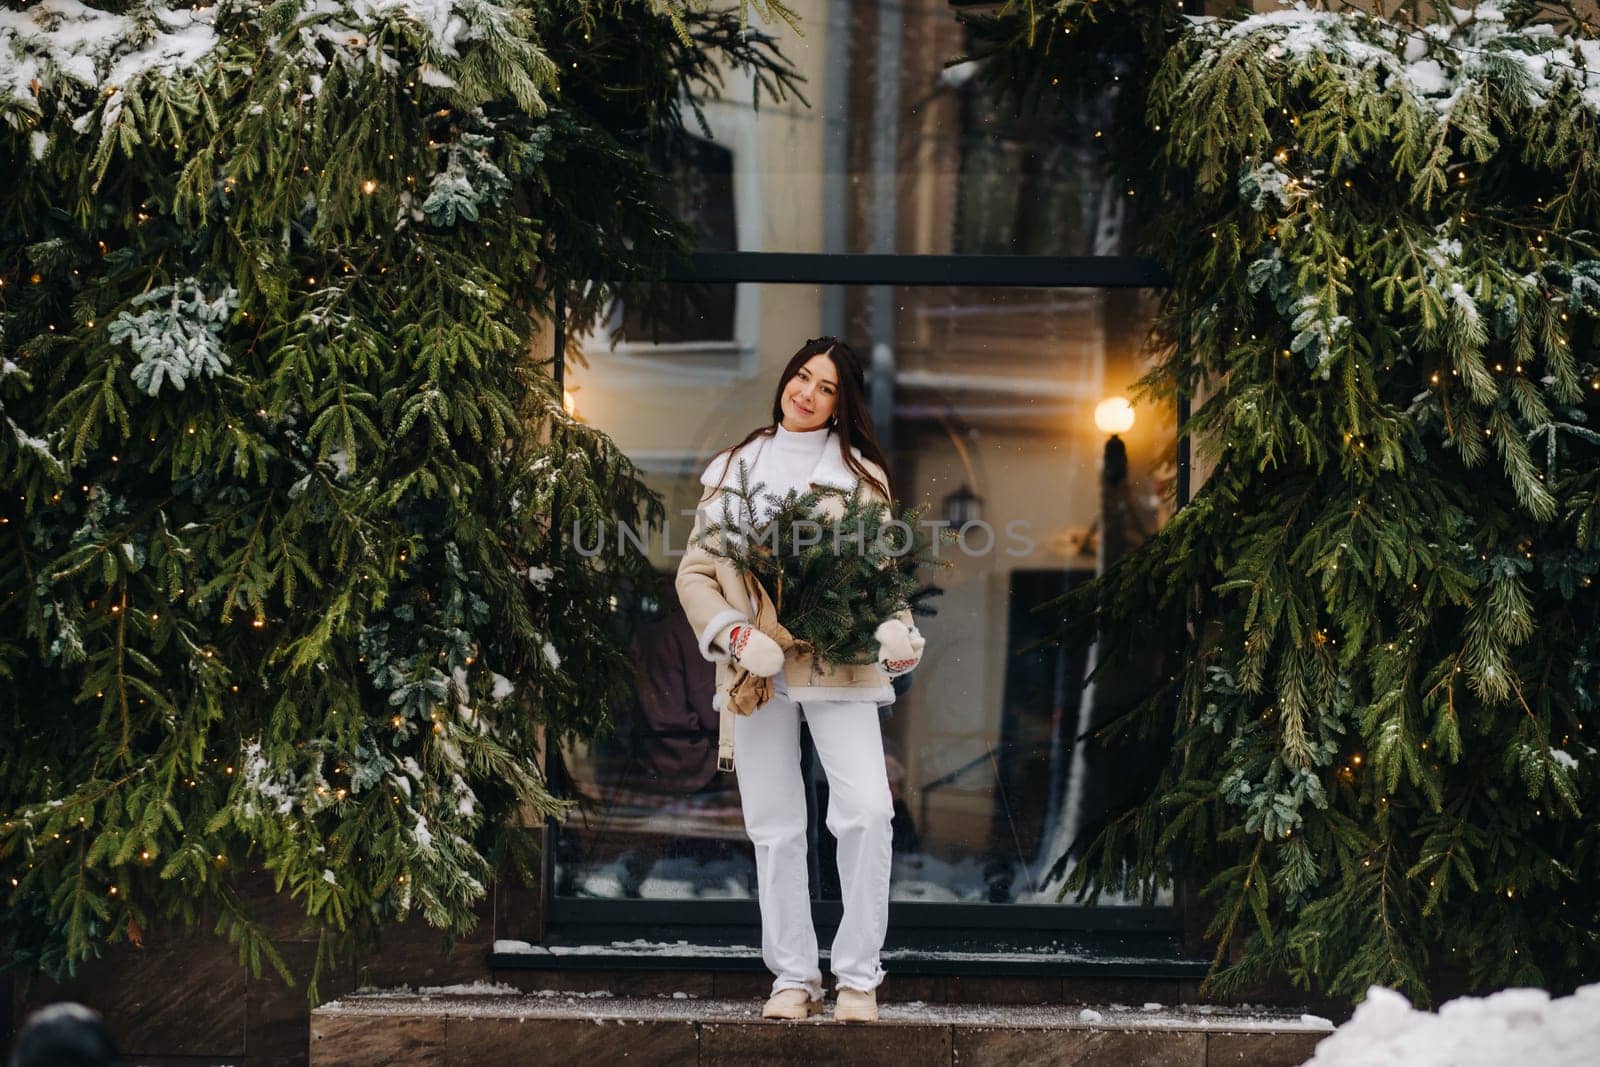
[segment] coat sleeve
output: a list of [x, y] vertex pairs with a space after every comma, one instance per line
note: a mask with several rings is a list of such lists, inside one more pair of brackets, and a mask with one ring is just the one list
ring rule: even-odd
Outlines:
[[716, 639], [723, 629], [735, 622], [749, 622], [747, 611], [730, 603], [716, 573], [716, 558], [697, 542], [705, 524], [705, 508], [716, 494], [715, 488], [708, 488], [702, 495], [690, 539], [677, 569], [675, 588], [695, 637], [701, 655], [710, 662], [731, 662], [731, 655]]

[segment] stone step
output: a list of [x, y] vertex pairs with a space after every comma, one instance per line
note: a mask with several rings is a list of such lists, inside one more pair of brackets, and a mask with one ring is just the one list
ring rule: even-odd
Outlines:
[[[908, 975], [897, 969], [889, 974], [880, 995], [887, 1002], [921, 1001], [929, 1003], [1067, 1005], [1107, 1003], [1203, 1003], [1198, 979], [1125, 978], [993, 975], [978, 971], [952, 975]], [[766, 996], [774, 979], [756, 958], [753, 966], [742, 970], [611, 968], [494, 969], [491, 979], [523, 993], [603, 991], [618, 996], [652, 996], [682, 992], [699, 999], [746, 999]], [[1317, 1003], [1300, 995], [1274, 1006], [1338, 1017], [1341, 1005]]]
[[677, 1065], [818, 1064], [869, 1065], [1073, 1065], [1077, 1067], [1215, 1067], [1222, 1064], [1279, 1067], [1302, 1064], [1332, 1027], [1330, 1021], [1309, 1015], [1220, 1007], [935, 1004], [916, 1001], [883, 1003], [879, 1024], [840, 1024], [826, 1015], [795, 1023], [760, 1019], [761, 998], [705, 999], [682, 993], [623, 997], [603, 991], [518, 993], [507, 987], [448, 989], [357, 993], [323, 1005], [312, 1013], [309, 1050], [311, 1065], [405, 1064], [426, 1067], [498, 1064], [607, 1065], [615, 1063]]

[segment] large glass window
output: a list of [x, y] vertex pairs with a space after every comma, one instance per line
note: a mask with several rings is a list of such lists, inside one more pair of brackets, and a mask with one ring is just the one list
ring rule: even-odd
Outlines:
[[[734, 152], [727, 147], [699, 137], [685, 136], [676, 146], [656, 146], [652, 152], [657, 168], [670, 177], [674, 212], [694, 225], [700, 250], [708, 251], [734, 251], [737, 247], [738, 214], [735, 193]], [[736, 285], [728, 282], [706, 285], [685, 285], [668, 288], [668, 302], [652, 317], [632, 308], [619, 308], [609, 330], [635, 344], [677, 348], [736, 343]]]
[[[937, 581], [936, 616], [919, 619], [928, 653], [881, 723], [895, 808], [893, 898], [901, 903], [1052, 904], [1067, 868], [1055, 862], [1146, 769], [1138, 752], [1104, 750], [1079, 738], [1136, 700], [1159, 665], [1153, 648], [1149, 670], [1087, 684], [1092, 648], [1030, 649], [1057, 621], [1035, 609], [1087, 579], [1160, 526], [1171, 507], [1173, 413], [1143, 409], [1114, 445], [1093, 419], [1098, 402], [1126, 392], [1145, 367], [1143, 344], [1155, 301], [1150, 291], [1107, 288], [735, 284], [685, 286], [685, 309], [653, 335], [624, 311], [584, 346], [588, 365], [568, 371], [578, 415], [611, 434], [664, 498], [672, 523], [649, 542], [663, 581], [624, 604], [641, 680], [612, 737], [552, 754], [581, 810], [556, 834], [551, 889], [556, 902], [602, 899], [688, 902], [754, 898], [754, 867], [733, 775], [715, 772], [714, 675], [673, 599], [672, 578], [709, 457], [768, 420], [778, 372], [807, 337], [840, 335], [868, 361], [873, 420], [902, 502], [926, 504], [928, 518], [977, 519], [994, 543], [974, 528]], [[749, 107], [749, 84], [732, 74], [725, 99], [707, 105], [711, 139], [680, 146], [662, 169], [677, 176], [681, 208], [704, 229], [706, 251], [1113, 256], [1124, 254], [1125, 191], [1108, 185], [1106, 120], [1093, 106], [1012, 108], [964, 63], [968, 33], [945, 0], [799, 0], [805, 45], [778, 27], [810, 100]], [[814, 897], [837, 898], [824, 773], [810, 767]]]
[[[1123, 210], [1103, 162], [1103, 119], [1081, 108], [1058, 106], [1048, 97], [1024, 112], [1007, 106], [993, 86], [975, 76], [968, 67], [957, 67], [958, 121], [953, 149], [956, 157], [955, 205], [950, 250], [965, 254], [1090, 255], [1109, 251], [1100, 247], [1109, 224], [1118, 224]], [[931, 150], [947, 155], [951, 148], [934, 144]]]
[[[1137, 697], [1143, 678], [1085, 686], [1090, 648], [1027, 650], [1057, 622], [1036, 610], [1157, 529], [1170, 509], [1174, 425], [1169, 412], [1141, 408], [1118, 440], [1126, 448], [1126, 470], [1093, 416], [1100, 400], [1125, 393], [1144, 366], [1142, 340], [1154, 302], [1148, 291], [1100, 289], [1021, 289], [895, 286], [897, 344], [869, 373], [869, 393], [888, 397], [889, 423], [881, 426], [900, 499], [967, 528], [962, 544], [944, 550], [954, 567], [924, 573], [939, 589], [935, 615], [919, 619], [928, 651], [881, 722], [895, 808], [894, 900], [1050, 904], [1066, 870], [1054, 863], [1139, 768], [1137, 755], [1087, 748], [1077, 737]], [[670, 581], [700, 492], [698, 478], [713, 453], [767, 421], [777, 376], [798, 345], [818, 333], [826, 286], [754, 286], [765, 309], [757, 358], [747, 371], [710, 374], [664, 363], [650, 370], [595, 350], [586, 369], [572, 371], [581, 417], [606, 430], [645, 472], [675, 518], [648, 541], [663, 580], [628, 606], [640, 683], [612, 738], [560, 751], [559, 763], [583, 808], [558, 833], [553, 890], [558, 898], [697, 900], [752, 897], [754, 869], [733, 775], [715, 771], [714, 666], [701, 658]], [[812, 768], [816, 898], [838, 898], [831, 837], [825, 828], [826, 775]], [[851, 287], [839, 295], [847, 308], [867, 308], [866, 290]]]

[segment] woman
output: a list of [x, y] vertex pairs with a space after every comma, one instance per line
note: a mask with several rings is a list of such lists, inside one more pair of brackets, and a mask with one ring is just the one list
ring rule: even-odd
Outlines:
[[[837, 840], [843, 915], [830, 953], [837, 994], [834, 1018], [844, 1021], [876, 1021], [876, 989], [885, 976], [879, 959], [887, 928], [892, 809], [877, 708], [895, 700], [890, 679], [916, 667], [924, 644], [907, 610], [877, 626], [878, 663], [859, 665], [822, 663], [794, 648], [786, 649], [755, 625], [760, 588], [697, 543], [706, 517], [721, 516], [721, 505], [711, 506], [731, 476], [736, 486], [741, 460], [750, 466], [750, 485], [765, 483], [755, 520], [770, 517], [774, 497], [816, 486], [832, 486], [888, 503], [893, 499], [884, 459], [868, 420], [861, 360], [844, 342], [825, 337], [809, 341], [789, 360], [776, 386], [770, 425], [757, 428], [736, 445], [717, 454], [703, 475], [699, 518], [677, 572], [676, 589], [703, 656], [717, 664], [717, 709], [752, 675], [773, 680], [771, 698], [735, 720], [736, 771], [747, 834], [755, 847], [764, 962], [774, 975], [773, 993], [762, 1010], [765, 1018], [802, 1019], [821, 1010], [823, 994], [808, 886], [805, 793], [799, 767], [799, 728], [803, 716], [830, 784], [826, 824]], [[825, 495], [818, 510], [838, 519], [843, 501]]]

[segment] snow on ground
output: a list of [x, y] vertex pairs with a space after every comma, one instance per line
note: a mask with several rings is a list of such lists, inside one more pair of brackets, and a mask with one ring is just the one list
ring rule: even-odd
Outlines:
[[[493, 952], [502, 955], [587, 958], [616, 957], [650, 957], [674, 959], [716, 958], [721, 959], [758, 959], [760, 954], [757, 946], [704, 944], [680, 940], [670, 942], [641, 939], [577, 945], [533, 944], [527, 941], [499, 939], [494, 942]], [[1073, 942], [1053, 940], [1048, 943], [1025, 949], [967, 951], [961, 950], [914, 948], [885, 948], [882, 953], [884, 963], [939, 961], [977, 964], [1022, 962], [1081, 963], [1117, 964], [1130, 966], [1169, 962], [1170, 958], [1144, 955], [1111, 955], [1098, 948], [1087, 950]], [[823, 961], [830, 959], [830, 949], [824, 948], [819, 952]]]
[[494, 941], [493, 950], [496, 954], [566, 956], [656, 956], [672, 958], [758, 958], [760, 949], [749, 945], [714, 945], [692, 944], [684, 940], [669, 942], [654, 942], [641, 939], [625, 941], [613, 941], [603, 945], [536, 945], [525, 941], [500, 939]]
[[358, 995], [385, 996], [412, 996], [419, 997], [442, 996], [514, 996], [521, 995], [517, 988], [506, 983], [489, 981], [480, 979], [473, 982], [438, 986], [422, 986], [414, 989], [408, 985], [382, 989], [370, 987], [358, 991]]
[[[1445, 1003], [1437, 1013], [1414, 1010], [1401, 994], [1375, 986], [1349, 1022], [1321, 1040], [1306, 1067], [1496, 1067], [1521, 1063], [1533, 1067], [1589, 1067], [1600, 1044], [1600, 983], [1561, 999], [1536, 989], [1512, 989], [1484, 997], [1465, 997]], [[741, 1021], [757, 1017], [760, 999], [699, 998], [680, 992], [648, 997], [620, 997], [605, 991], [546, 990], [518, 995], [490, 982], [466, 986], [360, 992], [322, 1006], [317, 1013], [411, 1016], [445, 1013], [453, 1017], [555, 1018], [575, 1016], [616, 1023], [668, 1020]], [[1333, 1025], [1325, 1018], [1254, 1007], [1123, 1005], [999, 1005], [943, 1004], [892, 1000], [881, 1007], [885, 1022], [967, 1026], [1063, 1029], [1329, 1032]]]
[[1411, 1067], [1500, 1067], [1511, 1063], [1534, 1067], [1586, 1067], [1600, 1061], [1600, 983], [1581, 987], [1574, 995], [1558, 999], [1539, 989], [1510, 989], [1484, 997], [1462, 997], [1443, 1004], [1437, 1013], [1415, 1010], [1403, 995], [1382, 987], [1373, 987], [1349, 1021], [1320, 1043], [1306, 1067], [1374, 1067], [1398, 1063]]
[[[453, 1019], [484, 1018], [585, 1018], [598, 1023], [636, 1023], [656, 1021], [744, 1022], [758, 1019], [762, 998], [699, 998], [680, 991], [652, 996], [616, 996], [609, 992], [548, 990], [510, 996], [478, 993], [460, 996], [420, 995], [403, 991], [380, 990], [349, 995], [316, 1008], [316, 1015], [348, 1014], [396, 1017], [448, 1016]], [[1091, 1010], [1080, 1005], [949, 1004], [891, 1000], [880, 1007], [883, 1022], [947, 1026], [1138, 1031], [1272, 1032], [1321, 1033], [1333, 1029], [1330, 1022], [1316, 1017], [1258, 1008], [1176, 1007], [1155, 1011], [1108, 1004]], [[827, 1017], [818, 1015], [811, 1023], [824, 1025]]]

